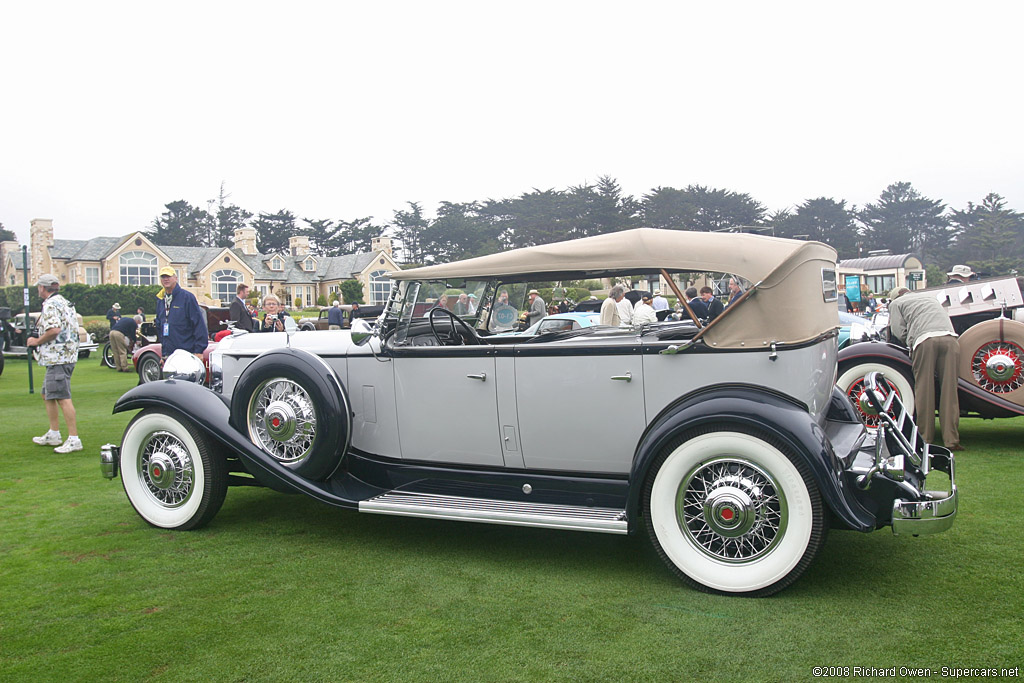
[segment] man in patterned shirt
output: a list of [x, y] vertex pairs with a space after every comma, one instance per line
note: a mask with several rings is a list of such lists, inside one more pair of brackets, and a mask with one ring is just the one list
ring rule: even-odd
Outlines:
[[[43, 302], [42, 311], [38, 323], [39, 336], [27, 339], [27, 345], [39, 347], [39, 365], [46, 368], [42, 394], [49, 423], [49, 430], [42, 436], [32, 438], [36, 444], [58, 446], [53, 451], [64, 454], [83, 449], [77, 430], [76, 413], [71, 399], [70, 379], [78, 357], [78, 327], [75, 309], [59, 292], [59, 280], [51, 274], [44, 274], [36, 281], [38, 293]], [[63, 413], [69, 435], [67, 440], [61, 445], [58, 409]]]

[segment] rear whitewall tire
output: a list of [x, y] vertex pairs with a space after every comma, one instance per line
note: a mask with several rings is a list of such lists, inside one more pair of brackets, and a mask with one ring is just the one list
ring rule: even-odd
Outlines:
[[[208, 523], [219, 510], [226, 496], [227, 486], [226, 463], [206, 436], [173, 414], [159, 409], [147, 409], [136, 416], [125, 430], [120, 452], [120, 465], [122, 484], [131, 504], [144, 520], [155, 527], [182, 530], [198, 528]], [[154, 471], [154, 453], [170, 466]], [[161, 449], [161, 442], [170, 445]]]
[[[693, 586], [705, 591], [735, 594], [769, 595], [783, 589], [797, 579], [815, 558], [823, 544], [826, 532], [824, 508], [816, 486], [805, 466], [800, 467], [777, 447], [760, 436], [718, 427], [713, 430], [689, 436], [669, 448], [653, 465], [644, 494], [644, 510], [648, 532], [656, 551], [675, 573]], [[725, 487], [731, 488], [736, 496], [742, 498], [744, 486], [753, 498], [762, 497], [763, 501], [753, 501], [746, 513], [750, 519], [757, 519], [750, 531], [737, 538], [718, 534], [706, 523], [698, 534], [692, 530], [700, 521], [685, 523], [683, 500], [702, 497], [701, 491], [720, 491]], [[760, 550], [739, 550], [733, 558], [718, 554], [701, 544], [736, 543], [749, 538]], [[732, 482], [722, 473], [713, 488], [704, 488], [718, 466], [746, 473]], [[778, 490], [778, 504], [767, 502], [774, 498], [764, 492], [773, 488]], [[733, 509], [729, 521], [740, 518], [742, 513]], [[702, 500], [714, 502], [713, 496], [704, 496]], [[703, 477], [704, 484], [694, 483]]]

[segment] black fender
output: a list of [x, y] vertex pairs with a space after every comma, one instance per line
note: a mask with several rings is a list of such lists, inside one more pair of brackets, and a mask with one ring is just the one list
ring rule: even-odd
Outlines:
[[157, 408], [177, 413], [239, 458], [258, 481], [276, 483], [275, 487], [288, 492], [301, 493], [328, 504], [356, 510], [359, 501], [378, 491], [369, 490], [359, 482], [343, 476], [323, 483], [306, 479], [284, 466], [253, 444], [246, 434], [232, 427], [229, 420], [230, 409], [228, 400], [220, 394], [197, 384], [174, 380], [164, 380], [137, 386], [120, 397], [113, 408], [114, 413], [146, 408]]
[[788, 396], [758, 386], [731, 384], [705, 387], [681, 398], [666, 408], [649, 426], [636, 449], [629, 479], [631, 483], [627, 507], [631, 528], [641, 518], [640, 501], [643, 484], [656, 457], [671, 441], [687, 431], [708, 424], [732, 425], [755, 429], [779, 440], [806, 463], [818, 487], [822, 497], [842, 526], [865, 532], [875, 529], [875, 517], [862, 507], [845, 487], [842, 478], [843, 467], [823, 429], [814, 421], [804, 405]]
[[849, 346], [839, 351], [837, 358], [838, 366], [847, 366], [855, 362], [882, 362], [889, 361], [897, 367], [904, 368], [912, 377], [912, 364], [909, 352], [905, 347], [895, 344], [884, 342], [860, 342]]

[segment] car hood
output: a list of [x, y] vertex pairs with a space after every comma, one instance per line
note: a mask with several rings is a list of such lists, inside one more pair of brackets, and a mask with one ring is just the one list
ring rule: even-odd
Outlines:
[[[354, 351], [359, 352], [363, 350], [352, 342], [351, 332], [347, 330], [329, 330], [327, 331], [298, 331], [291, 335], [290, 346], [310, 352], [320, 356], [330, 356], [349, 355]], [[289, 347], [288, 335], [282, 331], [272, 333], [253, 333], [232, 335], [221, 341], [220, 350], [232, 355], [257, 355], [271, 349]]]

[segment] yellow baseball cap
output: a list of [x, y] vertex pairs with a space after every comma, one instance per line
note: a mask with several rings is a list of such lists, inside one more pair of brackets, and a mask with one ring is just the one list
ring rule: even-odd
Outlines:
[[166, 266], [159, 269], [159, 276], [176, 276], [176, 271], [172, 267]]

